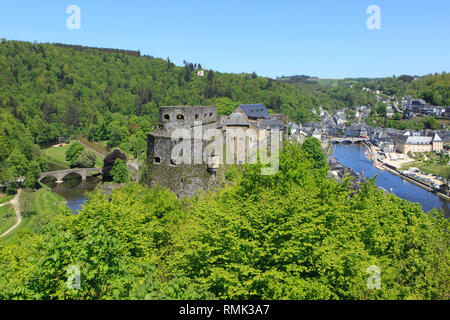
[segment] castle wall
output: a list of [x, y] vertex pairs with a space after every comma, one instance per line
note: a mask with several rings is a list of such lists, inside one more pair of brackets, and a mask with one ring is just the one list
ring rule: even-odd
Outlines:
[[[205, 131], [209, 129], [217, 129], [217, 108], [213, 106], [173, 106], [171, 107], [160, 107], [159, 118], [162, 130], [157, 132], [148, 133], [147, 150], [147, 164], [145, 172], [143, 176], [143, 181], [151, 186], [159, 185], [169, 188], [180, 197], [192, 196], [199, 192], [218, 187], [220, 178], [224, 174], [221, 169], [209, 170], [206, 162], [203, 158], [203, 154], [206, 148], [211, 142], [202, 140]], [[171, 157], [173, 149], [180, 151], [179, 155], [183, 157], [184, 163], [178, 163]], [[189, 133], [172, 140], [177, 129], [187, 129]], [[190, 148], [190, 157], [181, 149], [180, 142], [184, 143], [186, 148]], [[196, 137], [197, 133], [201, 133], [201, 137]]]
[[224, 180], [224, 171], [221, 167], [215, 176], [208, 172], [206, 164], [194, 165], [187, 165], [169, 166], [154, 164], [148, 164], [144, 176], [144, 181], [152, 187], [159, 185], [168, 188], [180, 198], [188, 197], [196, 195], [196, 193], [208, 190], [212, 190], [218, 188]]
[[[222, 154], [224, 158], [220, 159], [217, 154], [208, 157], [209, 167], [204, 155], [206, 148], [211, 142], [202, 139], [206, 130], [222, 127], [217, 121], [217, 108], [212, 106], [175, 106], [171, 107], [160, 107], [159, 116], [161, 131], [149, 133], [147, 144], [147, 166], [142, 178], [143, 182], [151, 186], [161, 185], [168, 188], [174, 192], [180, 197], [192, 196], [199, 192], [216, 188], [225, 182], [225, 171], [226, 153], [232, 150], [225, 150], [225, 143], [232, 143], [234, 147], [232, 158], [235, 162], [247, 162], [251, 153], [256, 151], [259, 143], [265, 140], [270, 154], [271, 140], [269, 129], [258, 129], [255, 121], [251, 121], [250, 127], [255, 130], [255, 136], [230, 138], [227, 139], [225, 132], [242, 128], [224, 127], [223, 135], [224, 149]], [[177, 163], [172, 157], [172, 150], [179, 150], [184, 156], [184, 163]], [[190, 158], [186, 157], [185, 150], [181, 151], [180, 142], [190, 144]], [[177, 129], [187, 129], [188, 133], [181, 133], [186, 136], [174, 137]], [[244, 149], [244, 159], [238, 159], [237, 153], [238, 148]], [[228, 117], [219, 117], [220, 121], [223, 125]], [[199, 138], [195, 135], [200, 132]]]
[[217, 127], [217, 108], [213, 106], [172, 106], [168, 107], [160, 107], [159, 120], [162, 125], [163, 130], [169, 131], [169, 132], [175, 129], [183, 127], [190, 127], [194, 126], [195, 121], [199, 121], [204, 125], [208, 124], [211, 126]]

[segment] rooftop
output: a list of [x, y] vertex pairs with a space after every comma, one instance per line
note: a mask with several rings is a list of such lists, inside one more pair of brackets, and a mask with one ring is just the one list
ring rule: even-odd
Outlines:
[[245, 118], [242, 113], [239, 112], [231, 114], [225, 125], [228, 126], [249, 126], [249, 124]]
[[266, 119], [270, 116], [266, 108], [261, 104], [249, 104], [247, 105], [240, 105], [239, 107], [244, 111], [247, 116], [247, 117], [254, 118], [262, 118]]

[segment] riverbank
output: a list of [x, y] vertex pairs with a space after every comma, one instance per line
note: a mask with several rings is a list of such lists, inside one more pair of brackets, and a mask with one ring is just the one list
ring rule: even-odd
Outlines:
[[66, 204], [73, 213], [77, 214], [82, 207], [86, 199], [85, 191], [90, 192], [94, 190], [101, 183], [101, 179], [97, 177], [88, 177], [84, 180], [75, 178], [76, 179], [68, 179], [63, 181], [63, 183], [56, 183], [53, 181], [48, 181], [44, 183], [54, 193], [60, 196], [64, 199]]
[[28, 232], [35, 233], [39, 231], [46, 216], [59, 214], [66, 210], [63, 198], [57, 194], [50, 191], [49, 187], [43, 186], [41, 189], [33, 191], [29, 190], [21, 190], [14, 199], [18, 199], [12, 204], [16, 214], [16, 226], [2, 236], [1, 241], [9, 242], [15, 239], [19, 232]]
[[424, 182], [416, 180], [411, 177], [409, 177], [398, 171], [393, 167], [388, 164], [384, 163], [383, 162], [384, 167], [390, 172], [398, 176], [404, 180], [416, 185], [431, 193], [435, 194], [441, 198], [447, 201], [450, 201], [450, 196], [446, 195], [437, 189], [430, 185]]
[[429, 184], [422, 181], [417, 180], [404, 174], [388, 161], [384, 160], [380, 160], [380, 156], [377, 149], [370, 142], [366, 143], [362, 142], [361, 144], [369, 150], [373, 154], [377, 154], [377, 158], [383, 167], [383, 168], [387, 170], [391, 173], [398, 176], [402, 179], [417, 186], [422, 188], [427, 191], [432, 193], [447, 201], [450, 201], [450, 196], [445, 194], [439, 189]]
[[356, 172], [364, 172], [364, 177], [372, 178], [377, 176], [376, 181], [377, 186], [389, 191], [401, 198], [409, 201], [419, 203], [426, 213], [434, 208], [438, 209], [443, 209], [446, 218], [450, 218], [450, 202], [445, 197], [441, 197], [437, 194], [429, 191], [423, 186], [408, 180], [408, 177], [402, 177], [400, 172], [392, 172], [393, 169], [389, 170], [381, 171], [374, 167], [373, 162], [367, 158], [365, 152], [367, 147], [353, 144], [349, 145], [338, 144], [333, 147], [334, 150], [333, 155], [340, 163]]

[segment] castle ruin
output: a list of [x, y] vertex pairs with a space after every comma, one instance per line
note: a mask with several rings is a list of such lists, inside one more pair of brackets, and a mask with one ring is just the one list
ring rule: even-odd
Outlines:
[[[258, 147], [258, 142], [267, 140], [271, 131], [275, 129], [281, 132], [279, 139], [282, 140], [283, 135], [287, 133], [285, 117], [278, 115], [270, 115], [264, 105], [259, 104], [255, 105], [242, 105], [237, 107], [230, 116], [218, 116], [216, 106], [164, 106], [159, 108], [159, 131], [149, 133], [147, 147], [147, 163], [144, 181], [151, 186], [159, 185], [169, 188], [180, 197], [194, 196], [196, 192], [218, 187], [225, 182], [224, 167], [221, 163], [225, 163], [224, 159], [216, 154], [217, 150], [211, 150], [207, 148], [213, 140], [222, 139], [223, 145], [230, 144], [232, 148], [231, 161], [239, 164], [250, 160], [251, 151]], [[175, 153], [182, 155], [184, 161], [180, 162], [174, 155], [174, 150], [182, 150]], [[251, 132], [256, 135], [241, 136], [236, 132]], [[220, 133], [219, 137], [211, 137], [211, 132]], [[189, 152], [185, 152], [184, 147], [188, 148]], [[240, 156], [239, 151], [244, 151]], [[183, 148], [179, 147], [184, 144]]]

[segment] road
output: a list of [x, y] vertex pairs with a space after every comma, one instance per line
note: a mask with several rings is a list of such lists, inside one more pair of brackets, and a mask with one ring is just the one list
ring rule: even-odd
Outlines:
[[16, 224], [13, 226], [0, 236], [0, 238], [5, 236], [19, 226], [22, 220], [19, 207], [19, 199], [21, 191], [21, 189], [19, 189], [17, 193], [13, 199], [8, 202], [1, 205], [0, 206], [11, 204], [13, 207], [16, 214]]

